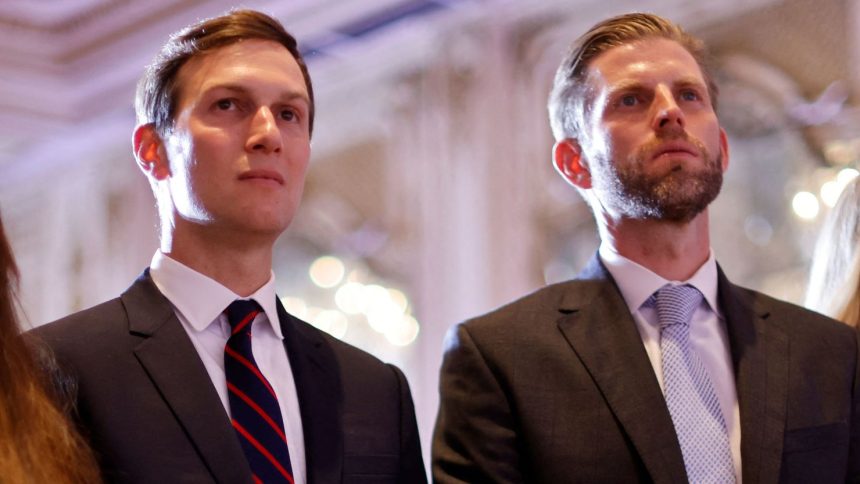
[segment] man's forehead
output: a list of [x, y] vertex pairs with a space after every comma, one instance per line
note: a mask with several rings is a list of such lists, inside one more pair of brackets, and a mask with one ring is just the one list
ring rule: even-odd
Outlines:
[[637, 40], [611, 48], [592, 59], [586, 70], [585, 80], [590, 88], [629, 82], [635, 82], [644, 78], [682, 78], [685, 83], [698, 82], [705, 84], [704, 76], [698, 63], [689, 51], [676, 41], [658, 37]]
[[194, 56], [182, 66], [177, 74], [177, 92], [180, 100], [193, 93], [201, 93], [219, 86], [228, 86], [235, 88], [261, 80], [276, 81], [281, 85], [285, 95], [293, 96], [297, 93], [308, 96], [303, 74], [295, 58], [285, 46], [271, 40], [249, 39], [229, 44]]

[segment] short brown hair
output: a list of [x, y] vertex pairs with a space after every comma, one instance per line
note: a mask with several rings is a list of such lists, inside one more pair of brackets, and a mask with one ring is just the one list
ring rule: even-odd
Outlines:
[[303, 75], [309, 98], [309, 131], [313, 132], [314, 100], [311, 79], [294, 37], [288, 33], [278, 21], [267, 15], [253, 10], [233, 10], [221, 16], [201, 21], [173, 34], [146, 70], [138, 83], [135, 106], [138, 125], [153, 123], [159, 136], [166, 136], [173, 127], [179, 89], [177, 79], [180, 68], [192, 58], [235, 43], [245, 39], [271, 40], [284, 46], [295, 59]]
[[558, 140], [578, 137], [585, 109], [585, 79], [588, 67], [593, 59], [612, 48], [649, 38], [663, 38], [677, 42], [689, 52], [699, 65], [707, 85], [712, 105], [716, 111], [718, 91], [710, 67], [710, 60], [703, 42], [685, 31], [675, 23], [656, 15], [644, 13], [630, 13], [607, 19], [595, 25], [573, 43], [558, 69], [556, 73], [548, 104], [550, 120], [554, 136]]

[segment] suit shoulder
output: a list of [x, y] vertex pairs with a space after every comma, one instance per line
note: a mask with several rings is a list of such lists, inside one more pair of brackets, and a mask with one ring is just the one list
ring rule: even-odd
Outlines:
[[520, 331], [522, 327], [548, 322], [554, 323], [558, 318], [564, 314], [567, 307], [578, 302], [584, 302], [598, 296], [600, 292], [606, 288], [607, 281], [593, 280], [571, 280], [542, 287], [526, 295], [482, 315], [470, 319], [458, 325], [470, 332], [497, 331], [509, 328], [515, 331]]
[[769, 313], [782, 323], [791, 325], [798, 324], [807, 327], [811, 327], [815, 330], [834, 331], [850, 334], [853, 330], [848, 326], [827, 316], [793, 303], [775, 298], [754, 290], [746, 288], [738, 288], [750, 296], [759, 311]]
[[[347, 406], [366, 408], [369, 404], [380, 414], [387, 413], [383, 409], [392, 409], [391, 405], [400, 405], [404, 398], [409, 399], [409, 385], [402, 371], [394, 365], [386, 363], [367, 352], [343, 341], [307, 323], [299, 321], [301, 331], [319, 344], [317, 355], [322, 366], [334, 369], [333, 376], [340, 386]], [[397, 413], [391, 410], [390, 415]]]
[[392, 366], [386, 363], [368, 352], [339, 339], [326, 332], [321, 330], [306, 322], [297, 319], [304, 333], [312, 335], [315, 339], [322, 340], [324, 345], [331, 350], [332, 354], [337, 360], [342, 371], [347, 375], [354, 373], [372, 373], [378, 375], [380, 371], [390, 375]]
[[117, 323], [127, 319], [126, 311], [119, 297], [89, 308], [82, 310], [41, 326], [34, 328], [31, 333], [54, 349], [77, 346], [82, 342], [90, 342], [85, 346], [89, 347], [102, 341], [106, 333], [128, 329]]
[[810, 344], [823, 343], [831, 346], [840, 340], [854, 351], [856, 340], [856, 329], [822, 314], [792, 303], [774, 298], [760, 292], [745, 288], [738, 288], [750, 297], [754, 304], [756, 312], [767, 317], [767, 324], [777, 325], [795, 340]]

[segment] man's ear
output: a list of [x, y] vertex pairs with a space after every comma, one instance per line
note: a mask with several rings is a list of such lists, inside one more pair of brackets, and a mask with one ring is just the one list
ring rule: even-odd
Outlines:
[[729, 164], [729, 153], [728, 138], [726, 133], [724, 129], [720, 127], [720, 148], [722, 156], [722, 171], [725, 173], [728, 168]]
[[170, 174], [170, 168], [163, 142], [157, 132], [153, 123], [148, 123], [137, 127], [133, 134], [133, 145], [134, 155], [138, 165], [142, 171], [150, 177], [156, 180], [165, 180]]
[[554, 165], [559, 174], [568, 182], [576, 187], [583, 189], [590, 189], [592, 186], [592, 180], [588, 166], [582, 155], [582, 150], [577, 140], [572, 138], [567, 138], [557, 142], [554, 146], [553, 151], [553, 159]]

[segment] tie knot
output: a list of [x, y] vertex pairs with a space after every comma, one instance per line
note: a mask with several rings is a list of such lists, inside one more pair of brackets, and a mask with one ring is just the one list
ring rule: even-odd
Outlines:
[[690, 285], [675, 285], [667, 284], [658, 290], [655, 294], [655, 303], [661, 328], [677, 324], [688, 325], [695, 310], [699, 305], [703, 297], [700, 291], [696, 288]]
[[252, 322], [256, 315], [263, 310], [255, 300], [251, 299], [249, 300], [235, 300], [226, 308], [225, 313], [229, 323], [234, 333]]

